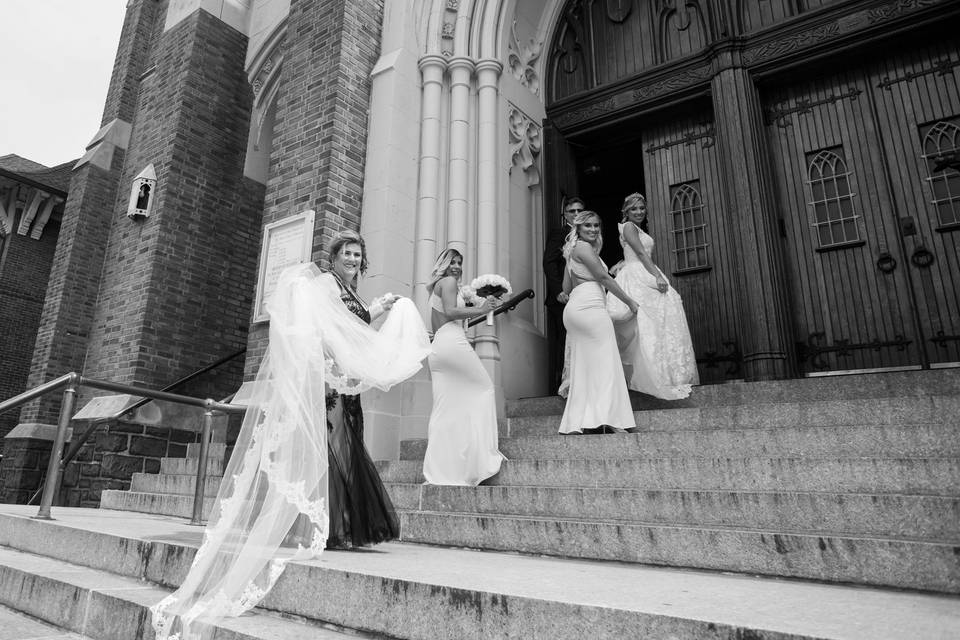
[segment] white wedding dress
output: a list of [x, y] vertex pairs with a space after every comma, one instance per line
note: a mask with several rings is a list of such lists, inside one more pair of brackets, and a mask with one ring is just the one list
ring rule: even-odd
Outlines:
[[[466, 337], [462, 321], [449, 321], [437, 329], [428, 361], [431, 373], [433, 404], [428, 426], [428, 442], [423, 465], [423, 474], [428, 484], [473, 486], [498, 473], [504, 458], [498, 449], [498, 428], [494, 387], [486, 370]], [[431, 308], [443, 312], [443, 307], [439, 296], [433, 291], [430, 298]], [[463, 298], [458, 293], [457, 300], [458, 306], [463, 306]]]
[[594, 429], [606, 425], [618, 431], [634, 428], [636, 425], [622, 371], [614, 329], [605, 307], [604, 289], [598, 282], [594, 281], [588, 269], [577, 260], [569, 258], [567, 268], [583, 281], [571, 291], [563, 313], [563, 319], [567, 332], [567, 345], [569, 352], [567, 399], [559, 430], [561, 434], [581, 433], [585, 429]]
[[[374, 387], [385, 390], [417, 373], [431, 349], [420, 314], [410, 299], [398, 298], [379, 331], [370, 327], [345, 307], [334, 279], [309, 263], [285, 269], [267, 305], [270, 318], [269, 344], [256, 377], [238, 439], [223, 478], [217, 499], [192, 566], [178, 590], [150, 608], [157, 640], [207, 640], [216, 633], [215, 624], [224, 617], [237, 616], [254, 607], [272, 587], [290, 560], [314, 558], [323, 552], [328, 532], [328, 459], [325, 384], [343, 394], [355, 394]], [[308, 523], [298, 523], [297, 536], [287, 536], [301, 515]], [[305, 542], [288, 549], [294, 538]]]
[[[607, 310], [614, 322], [627, 385], [630, 389], [668, 400], [685, 398], [690, 395], [692, 385], [699, 384], [696, 360], [681, 297], [671, 286], [665, 294], [656, 288], [656, 277], [645, 268], [623, 234], [625, 226], [634, 224], [627, 222], [618, 225], [624, 253], [624, 264], [616, 277], [617, 284], [639, 304], [639, 310], [635, 318], [631, 315], [627, 306], [612, 294], [607, 294]], [[642, 248], [648, 256], [652, 253], [654, 241], [648, 234], [637, 228]]]

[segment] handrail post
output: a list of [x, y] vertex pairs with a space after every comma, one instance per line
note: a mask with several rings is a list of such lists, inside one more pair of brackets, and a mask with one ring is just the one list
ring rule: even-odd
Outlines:
[[35, 518], [39, 519], [52, 520], [51, 508], [60, 485], [60, 463], [66, 439], [67, 432], [73, 414], [76, 401], [77, 391], [81, 378], [79, 374], [71, 373], [67, 388], [64, 391], [55, 439], [51, 451], [41, 503], [39, 510]]
[[191, 525], [204, 525], [203, 508], [205, 497], [205, 485], [207, 477], [207, 460], [210, 440], [212, 432], [212, 427], [215, 411], [208, 407], [204, 412], [201, 429], [201, 437], [193, 505]]

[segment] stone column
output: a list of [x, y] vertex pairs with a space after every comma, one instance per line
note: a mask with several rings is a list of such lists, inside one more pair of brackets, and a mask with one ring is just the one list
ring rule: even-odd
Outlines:
[[458, 250], [466, 256], [467, 252], [468, 223], [470, 126], [470, 91], [474, 62], [468, 58], [459, 57], [451, 59], [449, 66], [451, 77], [450, 128], [450, 143], [448, 177], [447, 246]]
[[711, 82], [715, 124], [724, 173], [724, 207], [731, 227], [740, 285], [740, 347], [744, 355], [745, 378], [752, 381], [785, 378], [793, 373], [789, 308], [786, 301], [787, 293], [781, 247], [771, 191], [772, 183], [764, 138], [759, 96], [748, 71], [736, 65], [736, 52], [725, 52], [720, 55], [721, 69]]
[[[497, 158], [498, 124], [497, 109], [499, 93], [498, 86], [502, 66], [497, 60], [482, 60], [477, 65], [478, 103], [477, 186], [478, 211], [477, 216], [477, 274], [496, 273], [498, 268], [496, 240], [498, 211]], [[483, 323], [477, 326], [475, 345], [475, 350], [491, 376], [499, 398], [503, 398], [499, 367], [500, 359], [499, 339], [496, 334], [496, 326], [488, 326]], [[498, 402], [498, 407], [502, 407], [504, 403]]]
[[422, 58], [419, 63], [423, 86], [421, 113], [419, 179], [418, 191], [414, 269], [413, 280], [415, 284], [414, 299], [419, 309], [428, 309], [428, 297], [425, 286], [438, 251], [437, 244], [437, 227], [440, 195], [441, 115], [444, 71], [446, 67], [446, 59], [438, 55], [430, 55]]

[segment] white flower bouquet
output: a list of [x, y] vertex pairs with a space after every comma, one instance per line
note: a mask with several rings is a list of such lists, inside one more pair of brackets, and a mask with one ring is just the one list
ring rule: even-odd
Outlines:
[[482, 303], [482, 299], [478, 297], [474, 288], [469, 285], [460, 285], [459, 292], [466, 306], [477, 306]]
[[[512, 288], [509, 282], [502, 276], [495, 274], [484, 274], [473, 279], [470, 286], [475, 292], [478, 299], [482, 301], [485, 297], [492, 296], [498, 298], [512, 293]], [[486, 325], [493, 326], [493, 311], [487, 313], [487, 320]]]

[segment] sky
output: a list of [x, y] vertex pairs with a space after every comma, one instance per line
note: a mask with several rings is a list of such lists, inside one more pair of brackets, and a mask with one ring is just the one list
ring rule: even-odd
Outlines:
[[0, 156], [12, 153], [48, 166], [54, 166], [80, 157], [99, 128], [127, 2], [123, 0], [0, 0], [0, 23], [3, 35], [0, 39], [0, 76], [3, 88], [0, 92]]

